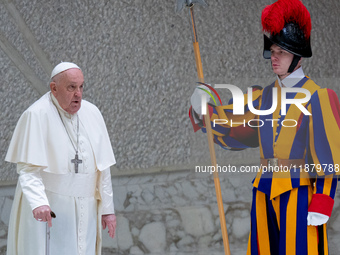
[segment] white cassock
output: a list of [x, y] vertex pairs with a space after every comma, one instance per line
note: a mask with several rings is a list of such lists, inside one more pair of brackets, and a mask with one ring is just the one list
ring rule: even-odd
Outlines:
[[[43, 205], [49, 205], [57, 217], [52, 220], [50, 248], [50, 255], [97, 255], [101, 254], [101, 215], [114, 213], [110, 166], [116, 164], [110, 141], [103, 118], [97, 107], [83, 99], [79, 112], [73, 115], [69, 114], [62, 109], [52, 94], [48, 92], [25, 111], [20, 118], [13, 135], [6, 157], [6, 161], [17, 163], [19, 178], [12, 209], [9, 226], [7, 250], [7, 255], [45, 255], [46, 233], [46, 223], [37, 221], [33, 217], [32, 210]], [[75, 173], [75, 164], [70, 162], [75, 156], [75, 149], [71, 142], [77, 147], [77, 114], [79, 118], [79, 130], [78, 155], [82, 162], [78, 167], [78, 173]]]

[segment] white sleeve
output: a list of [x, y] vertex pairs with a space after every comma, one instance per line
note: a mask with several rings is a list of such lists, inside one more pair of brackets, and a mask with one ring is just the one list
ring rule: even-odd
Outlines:
[[24, 195], [27, 199], [33, 211], [37, 207], [44, 205], [50, 206], [45, 192], [45, 188], [40, 175], [40, 171], [46, 167], [37, 166], [24, 163], [17, 163], [17, 171], [19, 174], [19, 181], [22, 191]]
[[114, 214], [114, 210], [113, 195], [111, 177], [110, 168], [108, 168], [102, 171], [99, 171], [100, 176], [99, 179], [99, 184], [98, 186], [102, 202], [102, 215], [110, 214]]

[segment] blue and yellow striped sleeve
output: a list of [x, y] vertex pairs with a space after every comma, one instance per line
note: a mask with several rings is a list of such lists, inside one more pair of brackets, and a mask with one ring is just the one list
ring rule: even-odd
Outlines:
[[[244, 105], [245, 115], [233, 115], [233, 105], [231, 99], [228, 105], [218, 106], [209, 106], [209, 110], [212, 130], [214, 136], [214, 140], [216, 144], [220, 145], [223, 149], [237, 149], [235, 150], [243, 149], [251, 147], [258, 147], [258, 136], [257, 129], [253, 128], [248, 125], [248, 121], [256, 118], [255, 114], [251, 113], [248, 108], [247, 98], [248, 96], [246, 93], [244, 96]], [[253, 92], [253, 105], [256, 109], [259, 107], [262, 91], [256, 87]], [[199, 128], [197, 124], [195, 125], [191, 115], [196, 114], [191, 110], [189, 115], [192, 120], [193, 126], [195, 131], [201, 129], [205, 134], [206, 130], [203, 120]]]
[[331, 214], [334, 203], [334, 199], [338, 181], [338, 176], [340, 172], [340, 106], [338, 98], [335, 92], [330, 89], [320, 89], [312, 95], [310, 107], [308, 107], [311, 113], [309, 125], [309, 144], [310, 158], [309, 162], [313, 164], [317, 173], [311, 203], [308, 211], [320, 213], [330, 216]]
[[319, 89], [312, 95], [311, 102], [308, 108], [311, 113], [309, 124], [309, 141], [308, 148], [310, 152], [311, 161], [315, 166], [316, 171], [319, 176], [333, 174], [340, 175], [340, 106], [338, 98], [334, 91], [330, 89]]

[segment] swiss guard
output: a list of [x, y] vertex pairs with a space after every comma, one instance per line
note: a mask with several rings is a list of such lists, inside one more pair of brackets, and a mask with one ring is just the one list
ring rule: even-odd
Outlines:
[[[311, 20], [309, 12], [300, 0], [280, 0], [264, 8], [262, 12], [262, 23], [264, 35], [264, 59], [271, 59], [271, 67], [277, 78], [273, 83], [263, 89], [258, 86], [253, 88], [251, 105], [260, 111], [271, 109], [274, 97], [277, 96], [277, 108], [267, 115], [254, 114], [248, 107], [247, 95], [244, 96], [246, 111], [244, 115], [233, 115], [233, 104], [221, 106], [209, 104], [214, 141], [224, 149], [239, 150], [251, 147], [260, 147], [260, 169], [253, 181], [253, 198], [251, 210], [251, 227], [248, 244], [247, 255], [293, 255], [328, 254], [328, 246], [326, 224], [331, 217], [340, 169], [340, 107], [338, 98], [333, 90], [319, 87], [314, 81], [304, 74], [302, 67], [303, 59], [313, 56], [310, 41], [311, 35]], [[194, 92], [191, 98], [190, 118], [195, 131], [201, 129], [205, 133], [205, 127], [201, 113], [201, 96], [205, 93], [212, 95], [209, 91], [210, 86], [200, 85]], [[309, 91], [311, 96], [300, 108], [297, 104], [287, 104], [286, 109], [281, 108], [281, 91], [288, 90], [292, 92], [286, 94], [286, 98], [291, 100], [305, 98], [307, 94], [300, 91]]]

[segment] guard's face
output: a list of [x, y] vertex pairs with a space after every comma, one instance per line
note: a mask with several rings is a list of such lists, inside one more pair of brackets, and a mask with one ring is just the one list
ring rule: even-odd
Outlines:
[[57, 75], [61, 77], [56, 77], [55, 82], [51, 82], [50, 87], [51, 87], [51, 91], [56, 98], [60, 106], [67, 112], [71, 114], [75, 114], [80, 108], [81, 104], [83, 89], [84, 79], [82, 71], [76, 68], [71, 68]]
[[274, 44], [270, 47], [271, 53], [271, 58], [272, 68], [275, 74], [277, 74], [279, 77], [286, 76], [289, 68], [292, 62], [294, 55], [291, 53], [281, 48], [275, 44]]

